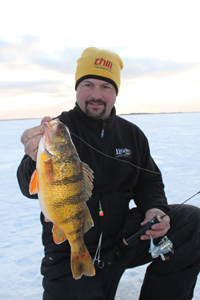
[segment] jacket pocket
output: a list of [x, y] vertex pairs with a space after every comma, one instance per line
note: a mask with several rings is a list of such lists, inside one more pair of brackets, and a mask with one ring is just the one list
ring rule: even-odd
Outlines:
[[66, 274], [70, 274], [70, 272], [72, 277], [71, 267], [71, 263], [70, 258], [67, 258], [66, 255], [65, 255], [61, 253], [49, 253], [43, 258], [41, 268], [41, 273], [43, 276], [47, 276], [50, 280], [64, 275]]
[[121, 256], [121, 252], [118, 246], [116, 244], [112, 249], [104, 251], [102, 251], [101, 256], [102, 261], [103, 261], [105, 266], [110, 266], [110, 267], [116, 264], [118, 260], [119, 260]]

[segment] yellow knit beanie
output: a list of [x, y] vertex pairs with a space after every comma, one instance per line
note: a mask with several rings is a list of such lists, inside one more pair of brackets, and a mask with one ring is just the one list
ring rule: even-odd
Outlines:
[[89, 78], [93, 78], [97, 79], [104, 80], [112, 84], [115, 87], [117, 95], [120, 85], [120, 73], [123, 68], [123, 63], [120, 57], [115, 53], [108, 50], [100, 49], [93, 47], [91, 47], [84, 50], [81, 56], [77, 61], [77, 66], [75, 76], [75, 91], [79, 83], [85, 79]]

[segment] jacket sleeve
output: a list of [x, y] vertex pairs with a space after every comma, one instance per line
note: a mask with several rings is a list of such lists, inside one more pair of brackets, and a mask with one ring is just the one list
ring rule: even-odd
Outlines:
[[161, 173], [158, 167], [151, 156], [148, 141], [144, 134], [141, 136], [142, 141], [140, 144], [141, 170], [140, 170], [137, 184], [135, 188], [135, 202], [139, 210], [144, 214], [151, 208], [157, 208], [163, 211], [168, 214], [172, 217], [172, 208], [168, 205], [164, 190], [164, 186]]
[[17, 177], [20, 188], [23, 195], [29, 198], [36, 199], [38, 198], [37, 194], [33, 195], [30, 195], [29, 190], [29, 185], [31, 178], [32, 175], [36, 168], [36, 162], [31, 159], [28, 155], [25, 155], [22, 160], [17, 170]]

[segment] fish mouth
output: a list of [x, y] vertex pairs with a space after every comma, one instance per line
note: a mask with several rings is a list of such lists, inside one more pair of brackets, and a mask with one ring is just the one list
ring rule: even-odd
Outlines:
[[45, 148], [43, 152], [49, 156], [52, 157], [55, 155], [52, 154]]
[[51, 157], [55, 156], [48, 150], [47, 149], [45, 146], [45, 142], [43, 137], [40, 142], [41, 151], [46, 154], [50, 157]]

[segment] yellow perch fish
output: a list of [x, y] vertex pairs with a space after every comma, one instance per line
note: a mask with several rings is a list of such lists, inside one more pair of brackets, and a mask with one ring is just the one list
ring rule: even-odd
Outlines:
[[37, 157], [36, 169], [31, 178], [29, 189], [30, 194], [38, 193], [39, 202], [46, 221], [54, 222], [52, 231], [54, 243], [59, 244], [68, 239], [71, 249], [71, 266], [73, 277], [78, 280], [82, 275], [91, 276], [95, 276], [95, 269], [88, 251], [84, 243], [83, 236], [94, 224], [88, 208], [86, 202], [92, 194], [93, 184], [93, 172], [87, 164], [81, 162], [75, 147], [72, 141], [68, 128], [56, 118], [48, 123], [44, 123], [44, 133], [39, 145]]

